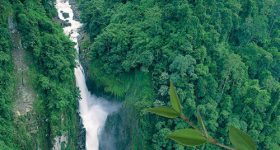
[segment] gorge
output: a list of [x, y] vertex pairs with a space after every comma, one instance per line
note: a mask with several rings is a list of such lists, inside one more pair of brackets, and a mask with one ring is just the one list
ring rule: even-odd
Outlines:
[[[80, 91], [79, 109], [81, 118], [82, 118], [83, 124], [86, 130], [86, 150], [99, 150], [99, 140], [98, 142], [100, 132], [105, 123], [108, 114], [113, 112], [117, 110], [119, 106], [116, 104], [111, 103], [106, 100], [102, 98], [99, 98], [94, 95], [88, 90], [82, 65], [81, 65], [79, 60], [79, 56], [77, 56], [76, 61], [77, 65], [75, 69], [76, 84]], [[55, 5], [58, 12], [59, 19], [60, 19], [69, 23], [69, 25], [64, 27], [64, 33], [76, 44], [75, 49], [77, 50], [77, 54], [79, 54], [79, 44], [78, 46], [79, 29], [81, 29], [82, 25], [79, 21], [74, 20], [74, 14], [70, 4], [68, 0], [57, 0]], [[63, 14], [64, 13], [68, 14], [66, 18]]]
[[[231, 135], [236, 134], [239, 140], [242, 133], [246, 138], [241, 143], [251, 147], [246, 149], [254, 150], [259, 149], [280, 150], [280, 140], [280, 64], [280, 0], [174, 0], [170, 1], [156, 0], [0, 0], [0, 150], [154, 150], [177, 150], [194, 149], [188, 145], [189, 139], [195, 138], [199, 140], [195, 149], [213, 150], [224, 148], [229, 149], [237, 149], [239, 142], [234, 141]], [[178, 140], [177, 135], [187, 137]], [[198, 136], [190, 136], [190, 131]]]

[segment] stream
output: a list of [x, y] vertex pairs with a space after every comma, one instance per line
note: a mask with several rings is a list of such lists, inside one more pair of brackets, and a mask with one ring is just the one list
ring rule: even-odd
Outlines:
[[[76, 84], [80, 91], [80, 95], [81, 99], [79, 101], [79, 113], [86, 131], [86, 150], [99, 150], [99, 141], [98, 137], [105, 123], [107, 116], [111, 113], [118, 110], [119, 106], [116, 104], [114, 104], [102, 98], [98, 98], [93, 94], [91, 94], [87, 87], [85, 79], [84, 72], [83, 68], [79, 60], [79, 56], [76, 59], [76, 64], [75, 72]], [[68, 0], [56, 0], [56, 10], [57, 8], [59, 18], [69, 24], [63, 28], [64, 32], [75, 44], [75, 48], [79, 54], [79, 46], [78, 44], [79, 30], [83, 25], [78, 21], [74, 20], [74, 14], [70, 4]]]

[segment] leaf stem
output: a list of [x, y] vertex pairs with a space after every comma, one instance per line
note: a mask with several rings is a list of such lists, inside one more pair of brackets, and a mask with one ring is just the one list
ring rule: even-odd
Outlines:
[[182, 119], [189, 125], [193, 128], [196, 129], [197, 129], [197, 127], [183, 114], [181, 114], [180, 118], [181, 116], [181, 120]]
[[[208, 140], [207, 141], [213, 144], [221, 147], [228, 150], [235, 150], [234, 148], [227, 146], [221, 143], [220, 143], [216, 140], [211, 137], [204, 137]], [[193, 124], [195, 123], [193, 123], [188, 119], [190, 118], [188, 118], [183, 114], [180, 115], [181, 119], [182, 119], [189, 125], [193, 128], [195, 129], [199, 129]], [[200, 129], [199, 132], [200, 132], [205, 136]]]
[[216, 140], [211, 137], [207, 139], [209, 142], [213, 144], [224, 148], [224, 149], [231, 150], [236, 150], [234, 148], [224, 145], [225, 144], [220, 143]]

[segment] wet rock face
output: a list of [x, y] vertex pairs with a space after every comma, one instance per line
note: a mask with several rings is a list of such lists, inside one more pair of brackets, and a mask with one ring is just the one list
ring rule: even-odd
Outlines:
[[[112, 114], [108, 116], [106, 123], [99, 136], [100, 142], [99, 150], [130, 150], [132, 146], [136, 149], [146, 149], [141, 143], [143, 139], [143, 137], [141, 137], [139, 133], [142, 133], [138, 124], [135, 114], [136, 114], [134, 109], [132, 108], [122, 107], [119, 111]], [[134, 140], [134, 139], [138, 139], [139, 140]]]
[[78, 150], [86, 150], [86, 144], [85, 146], [86, 142], [85, 144], [86, 138], [86, 131], [83, 125], [82, 120], [80, 117], [79, 126], [79, 132], [80, 130], [78, 137], [78, 142], [77, 144]]
[[13, 55], [13, 61], [15, 65], [16, 84], [15, 97], [16, 100], [14, 104], [14, 110], [16, 117], [25, 115], [33, 109], [33, 103], [36, 98], [36, 96], [35, 92], [32, 87], [29, 78], [29, 68], [27, 63], [24, 58], [26, 57], [26, 52], [25, 54], [24, 48], [22, 44], [20, 33], [16, 28], [16, 24], [15, 20], [11, 17], [9, 17], [8, 20], [8, 26], [10, 30], [10, 34], [13, 46], [12, 57]]

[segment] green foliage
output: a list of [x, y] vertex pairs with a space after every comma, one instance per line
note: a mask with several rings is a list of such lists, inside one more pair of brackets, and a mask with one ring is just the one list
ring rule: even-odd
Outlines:
[[166, 107], [154, 107], [156, 108], [152, 108], [146, 109], [146, 111], [156, 114], [160, 116], [166, 117], [169, 118], [175, 118], [179, 117], [180, 113], [179, 113], [172, 108]]
[[169, 138], [175, 141], [180, 144], [187, 146], [197, 146], [206, 143], [206, 139], [198, 130], [194, 129], [179, 129], [181, 130], [176, 130], [170, 134], [168, 135], [168, 139]]
[[[149, 107], [148, 112], [154, 113], [160, 116], [162, 116], [168, 118], [176, 118], [179, 116], [190, 126], [194, 129], [188, 129], [190, 128], [176, 130], [167, 136], [169, 138], [180, 144], [187, 146], [196, 146], [204, 144], [207, 142], [221, 147], [230, 150], [234, 150], [234, 149], [230, 147], [220, 143], [216, 140], [211, 137], [209, 137], [205, 126], [201, 116], [199, 112], [197, 110], [197, 118], [198, 122], [201, 127], [200, 131], [199, 129], [181, 112], [177, 114], [173, 114], [177, 112], [172, 108], [166, 107], [153, 107], [155, 108], [150, 108]], [[229, 137], [231, 142], [237, 150], [256, 150], [256, 145], [251, 138], [245, 133], [234, 127], [230, 126], [229, 131]], [[170, 88], [173, 92], [170, 92], [170, 102], [174, 101], [174, 97], [177, 93], [174, 86], [172, 82], [170, 84]], [[180, 102], [178, 96], [176, 96], [176, 105], [180, 107]]]
[[[66, 134], [70, 137], [66, 148], [71, 149], [76, 149], [77, 131], [77, 127], [78, 123], [76, 110], [77, 106], [78, 93], [75, 85], [74, 72], [76, 54], [73, 46], [75, 45], [64, 35], [60, 26], [53, 22], [52, 18], [56, 13], [53, 0], [45, 0], [41, 1], [31, 0], [11, 1], [5, 0], [1, 0], [0, 5], [0, 69], [0, 134], [0, 149], [35, 149], [39, 147], [43, 149], [51, 149], [54, 136]], [[14, 95], [14, 77], [12, 57], [11, 58], [12, 49], [8, 25], [8, 17], [14, 17], [17, 23], [17, 27], [22, 37], [21, 41], [24, 48], [28, 54], [28, 63], [30, 71], [30, 78], [33, 84], [33, 88], [36, 89], [37, 98], [34, 103], [36, 114], [34, 117], [39, 124], [39, 132], [31, 137], [27, 133], [26, 125], [15, 121], [12, 112]], [[31, 139], [37, 139], [37, 141], [31, 141]]]
[[110, 93], [116, 97], [124, 97], [126, 92], [130, 86], [131, 82], [133, 81], [131, 77], [129, 75], [131, 74], [124, 74], [118, 78], [114, 78], [114, 75], [105, 73], [97, 66], [100, 66], [100, 64], [96, 62], [93, 62], [90, 66], [89, 70], [90, 74], [89, 76], [90, 80], [94, 82], [98, 89], [102, 84], [102, 86], [104, 89], [104, 91]]
[[230, 128], [229, 126], [229, 136], [230, 140], [234, 146], [237, 150], [257, 150], [256, 145], [249, 136], [245, 133], [236, 128], [231, 126]]
[[[195, 113], [197, 109], [204, 118], [204, 122], [208, 132], [213, 134], [226, 144], [230, 144], [229, 139], [222, 136], [227, 134], [227, 125], [232, 125], [249, 134], [257, 144], [259, 149], [279, 149], [279, 115], [280, 84], [279, 79], [280, 69], [279, 65], [280, 59], [279, 51], [280, 47], [279, 32], [280, 25], [279, 12], [280, 5], [278, 0], [267, 1], [263, 0], [258, 1], [246, 0], [181, 0], [171, 1], [149, 0], [128, 0], [120, 1], [98, 0], [80, 0], [81, 18], [85, 26], [85, 30], [89, 36], [89, 46], [87, 55], [90, 59], [90, 64], [96, 64], [90, 68], [90, 76], [96, 72], [103, 76], [103, 80], [95, 80], [100, 87], [116, 87], [109, 88], [108, 92], [116, 91], [124, 97], [130, 91], [125, 88], [115, 85], [134, 77], [135, 73], [143, 72], [149, 74], [152, 83], [151, 87], [156, 93], [154, 101], [148, 100], [155, 106], [161, 106], [169, 103], [168, 99], [169, 81], [173, 81], [177, 88], [178, 95], [181, 99], [182, 112], [189, 115], [191, 121], [196, 119]], [[179, 149], [180, 146], [162, 139], [162, 135], [167, 133], [167, 129], [179, 129], [187, 127], [175, 119], [170, 121], [160, 118], [151, 118], [146, 120], [149, 124], [148, 128], [155, 129], [146, 135], [148, 143], [152, 144], [154, 149]], [[162, 128], [155, 128], [157, 121], [165, 122]], [[217, 148], [206, 145], [205, 150]], [[142, 93], [140, 88], [137, 93]], [[139, 122], [140, 126], [145, 123]], [[132, 89], [133, 86], [126, 86]]]
[[13, 70], [13, 64], [11, 55], [12, 53], [11, 49], [12, 49], [10, 37], [8, 27], [8, 17], [12, 12], [11, 6], [9, 2], [5, 0], [1, 1], [0, 2], [0, 57], [0, 111], [0, 149], [3, 149], [12, 150], [17, 148], [17, 145], [14, 145], [15, 135], [15, 127], [13, 121], [13, 115], [12, 108], [14, 85], [14, 78], [15, 78]]
[[181, 105], [179, 101], [178, 94], [177, 96], [176, 90], [173, 83], [171, 81], [170, 85], [170, 89], [169, 94], [170, 92], [170, 98], [172, 106], [173, 109], [180, 114], [181, 114], [182, 110]]

